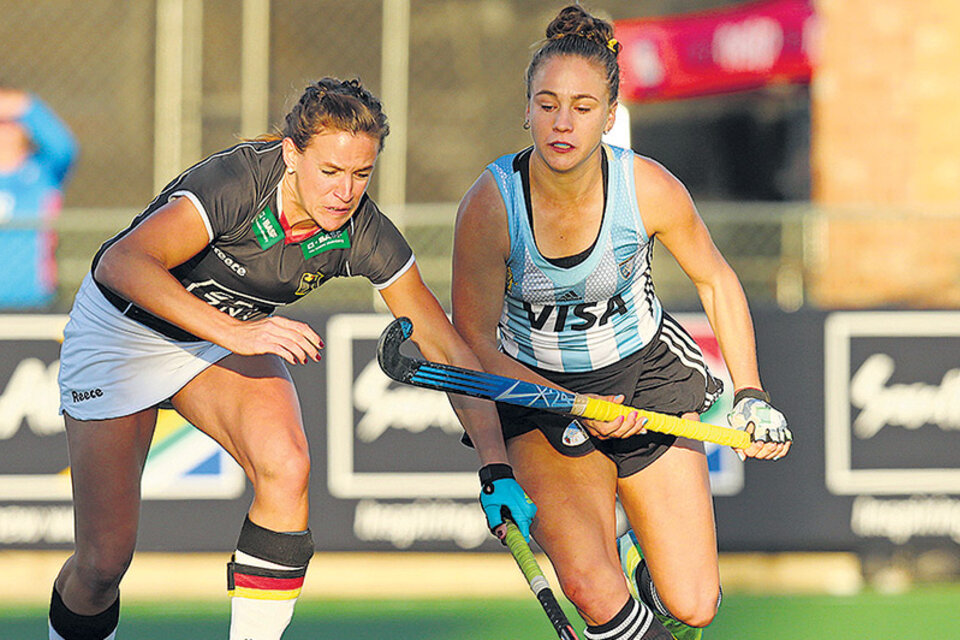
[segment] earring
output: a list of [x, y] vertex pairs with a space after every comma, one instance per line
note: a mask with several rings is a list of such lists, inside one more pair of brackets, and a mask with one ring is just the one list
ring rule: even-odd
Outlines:
[[525, 130], [529, 130], [531, 125], [529, 120], [525, 120], [522, 126], [523, 129]]
[[292, 174], [295, 172], [294, 169], [294, 168], [288, 166], [286, 170], [286, 171], [288, 174]]

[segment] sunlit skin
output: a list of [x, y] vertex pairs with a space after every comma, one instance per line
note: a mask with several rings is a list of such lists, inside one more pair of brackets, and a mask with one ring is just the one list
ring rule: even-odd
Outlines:
[[608, 90], [602, 68], [598, 65], [579, 56], [553, 56], [542, 63], [534, 74], [531, 85], [531, 94], [526, 113], [535, 147], [531, 165], [531, 172], [546, 170], [562, 173], [578, 173], [590, 167], [589, 163], [600, 146], [602, 134], [613, 126], [617, 102], [610, 103]]
[[326, 231], [334, 231], [342, 227], [355, 212], [368, 186], [379, 151], [379, 139], [367, 134], [342, 131], [329, 131], [315, 134], [304, 151], [300, 152], [290, 137], [283, 140], [283, 159], [289, 171], [284, 177], [282, 193], [284, 215], [291, 226], [314, 223]]

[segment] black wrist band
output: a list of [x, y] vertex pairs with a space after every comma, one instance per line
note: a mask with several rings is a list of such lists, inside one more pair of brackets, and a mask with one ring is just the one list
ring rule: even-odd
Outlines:
[[507, 478], [515, 478], [512, 468], [509, 464], [501, 463], [494, 463], [483, 466], [479, 471], [479, 477], [482, 486], [486, 486], [491, 484], [496, 480]]
[[751, 387], [745, 387], [735, 392], [733, 403], [735, 407], [743, 398], [753, 398], [761, 400], [769, 404], [770, 402], [770, 395], [763, 390]]

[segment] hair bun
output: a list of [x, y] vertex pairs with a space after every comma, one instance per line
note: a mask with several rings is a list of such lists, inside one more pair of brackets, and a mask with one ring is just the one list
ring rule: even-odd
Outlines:
[[608, 22], [596, 18], [591, 15], [579, 5], [570, 5], [563, 8], [557, 16], [546, 28], [546, 39], [555, 40], [569, 36], [582, 37], [619, 54], [619, 43], [614, 39], [612, 26]]

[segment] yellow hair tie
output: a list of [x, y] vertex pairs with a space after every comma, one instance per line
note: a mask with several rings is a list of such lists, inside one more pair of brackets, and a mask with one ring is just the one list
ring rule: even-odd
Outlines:
[[617, 52], [619, 43], [617, 39], [612, 38], [607, 41], [607, 47], [616, 54]]

